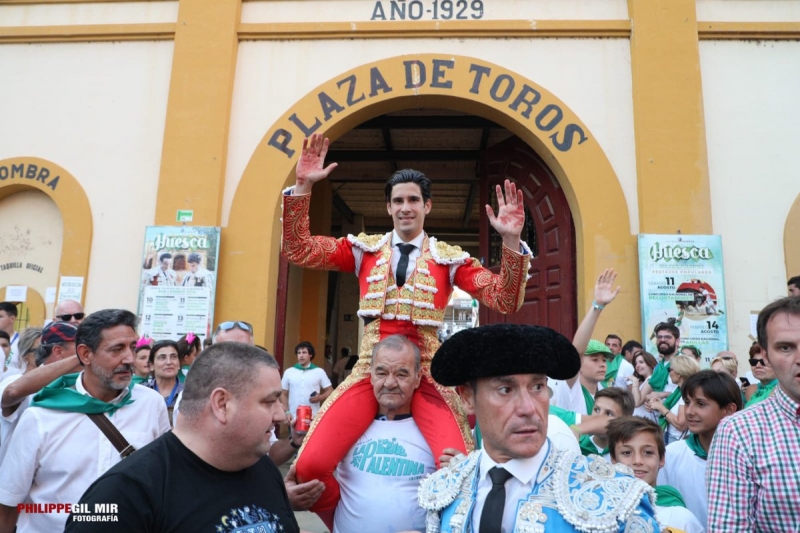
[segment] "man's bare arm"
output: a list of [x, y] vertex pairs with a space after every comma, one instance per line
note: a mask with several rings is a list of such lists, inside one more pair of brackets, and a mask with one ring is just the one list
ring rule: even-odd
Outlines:
[[76, 371], [80, 366], [76, 354], [62, 360], [41, 366], [26, 373], [6, 387], [0, 400], [3, 416], [9, 416], [15, 412], [21, 402], [28, 396], [38, 392], [58, 378], [64, 375]]
[[16, 526], [18, 515], [16, 507], [11, 507], [0, 504], [0, 533], [14, 533]]

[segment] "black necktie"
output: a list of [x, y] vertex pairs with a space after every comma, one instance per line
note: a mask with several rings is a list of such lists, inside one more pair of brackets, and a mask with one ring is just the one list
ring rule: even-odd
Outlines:
[[401, 254], [397, 267], [396, 276], [395, 275], [398, 288], [403, 286], [405, 284], [410, 252], [416, 247], [412, 244], [397, 244]]
[[513, 476], [505, 469], [498, 467], [492, 467], [488, 473], [492, 481], [492, 487], [486, 498], [481, 515], [479, 529], [480, 533], [501, 533], [502, 521], [505, 502], [505, 482]]

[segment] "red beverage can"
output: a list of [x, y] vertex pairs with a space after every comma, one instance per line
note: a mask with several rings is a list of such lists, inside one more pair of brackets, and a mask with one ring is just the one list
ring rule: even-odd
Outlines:
[[310, 429], [312, 416], [312, 411], [311, 406], [307, 405], [298, 405], [296, 413], [295, 430], [299, 433], [306, 433]]

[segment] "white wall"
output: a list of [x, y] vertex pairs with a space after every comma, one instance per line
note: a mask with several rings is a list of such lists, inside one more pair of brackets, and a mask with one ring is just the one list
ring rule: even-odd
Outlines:
[[177, 21], [178, 1], [152, 1], [110, 3], [72, 4], [8, 5], [0, 6], [0, 20], [3, 26], [38, 26], [61, 25], [154, 23], [173, 22]]
[[23, 156], [41, 157], [62, 166], [80, 182], [90, 201], [94, 226], [93, 241], [85, 305], [88, 311], [114, 306], [136, 310], [144, 232], [144, 226], [153, 224], [173, 48], [173, 42], [128, 42], [124, 43], [79, 43], [0, 45], [0, 62], [4, 67], [4, 81], [0, 86], [0, 100], [3, 104], [3, 128], [0, 134], [0, 159]]
[[697, 0], [697, 20], [701, 22], [797, 22], [800, 18], [800, 0]]
[[[625, 39], [559, 39], [511, 40], [490, 39], [446, 40], [423, 39], [419, 40], [366, 40], [344, 41], [244, 42], [240, 43], [234, 91], [225, 188], [223, 202], [223, 225], [227, 225], [233, 197], [242, 174], [258, 143], [278, 118], [315, 87], [357, 66], [402, 54], [427, 53], [456, 54], [492, 62], [528, 78], [552, 92], [577, 114], [600, 144], [608, 157], [619, 179], [628, 204], [631, 233], [638, 233], [638, 202], [636, 186], [635, 159], [629, 41]], [[508, 53], [511, 45], [516, 53]], [[284, 176], [271, 177], [283, 181]]]
[[[387, 20], [391, 20], [391, 0], [273, 0], [243, 2], [242, 22], [354, 22], [379, 20], [378, 13], [384, 13]], [[626, 0], [522, 0], [483, 0], [483, 20], [521, 20], [552, 19], [575, 20], [603, 20], [628, 19]], [[479, 16], [477, 3], [473, 11], [473, 0], [467, 0], [467, 5], [458, 4], [458, 0], [452, 0], [453, 11], [452, 20], [459, 14], [472, 20]], [[433, 20], [434, 11], [433, 0], [421, 0], [422, 16], [417, 20]], [[438, 19], [443, 20], [450, 13], [442, 8], [442, 0], [437, 0]], [[401, 0], [398, 5], [406, 4], [406, 20], [411, 20], [409, 13], [411, 0]], [[376, 9], [376, 4], [381, 4], [382, 12]], [[419, 13], [419, 8], [414, 7], [414, 14]]]
[[700, 49], [711, 190], [714, 234], [722, 234], [728, 302], [729, 341], [733, 351], [739, 355], [741, 368], [747, 369], [745, 362], [749, 345], [749, 311], [759, 309], [774, 299], [786, 295], [785, 263], [783, 250], [784, 226], [790, 207], [800, 192], [800, 151], [797, 146], [800, 135], [800, 42], [759, 42], [705, 41], [700, 43]]

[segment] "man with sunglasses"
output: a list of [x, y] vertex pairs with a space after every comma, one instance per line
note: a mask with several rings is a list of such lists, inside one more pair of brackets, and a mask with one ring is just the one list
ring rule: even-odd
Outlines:
[[759, 382], [755, 391], [745, 405], [745, 408], [750, 407], [768, 398], [774, 391], [778, 383], [775, 372], [764, 355], [764, 351], [759, 344], [755, 344], [751, 347], [749, 361], [753, 375]]
[[227, 321], [219, 324], [212, 335], [212, 340], [214, 344], [221, 342], [240, 342], [251, 345], [254, 345], [253, 332], [253, 327], [249, 323], [242, 321]]
[[56, 321], [68, 322], [76, 327], [82, 322], [85, 316], [84, 310], [80, 302], [71, 299], [67, 299], [58, 304], [55, 311], [55, 317]]

